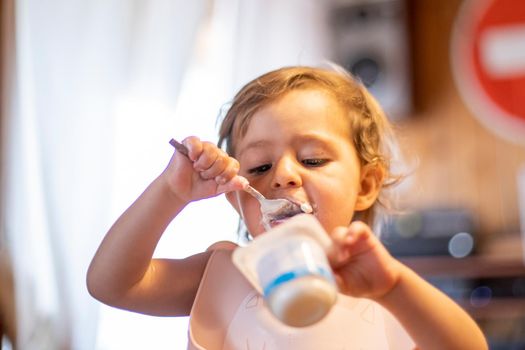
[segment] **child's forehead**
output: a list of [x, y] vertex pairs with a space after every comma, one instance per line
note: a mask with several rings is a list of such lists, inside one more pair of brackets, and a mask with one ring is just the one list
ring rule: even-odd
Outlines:
[[237, 154], [244, 153], [244, 149], [248, 147], [260, 150], [266, 147], [271, 147], [275, 144], [285, 143], [297, 146], [317, 146], [325, 144], [335, 139], [344, 140], [352, 139], [352, 131], [351, 124], [348, 119], [343, 110], [335, 111], [331, 110], [323, 112], [314, 111], [310, 113], [302, 111], [294, 112], [267, 109], [253, 115], [243, 132], [237, 132], [232, 139], [233, 145]]
[[292, 122], [298, 124], [309, 123], [314, 119], [321, 118], [323, 122], [331, 123], [342, 120], [349, 121], [348, 110], [345, 105], [338, 100], [333, 94], [320, 89], [302, 89], [300, 90], [293, 90], [286, 93], [261, 105], [242, 121], [241, 136], [249, 129], [254, 120], [273, 122], [280, 124], [284, 122]]
[[270, 110], [274, 111], [278, 110], [281, 113], [293, 113], [297, 111], [312, 109], [319, 111], [326, 110], [332, 111], [336, 109], [340, 112], [346, 114], [347, 110], [347, 106], [332, 92], [323, 88], [311, 88], [294, 89], [263, 101], [249, 109], [247, 113], [240, 113], [235, 123], [239, 128], [241, 135], [245, 133], [249, 126], [255, 115], [260, 115]]
[[[240, 108], [236, 109], [236, 114], [232, 123], [232, 128], [229, 136], [228, 151], [234, 156], [240, 139], [244, 138], [249, 128], [251, 127], [254, 116], [263, 114], [269, 110], [277, 109], [280, 106], [282, 110], [294, 112], [297, 109], [306, 110], [314, 104], [314, 101], [321, 101], [330, 106], [322, 109], [339, 110], [339, 114], [344, 114], [346, 121], [350, 120], [350, 106], [337, 94], [333, 91], [323, 86], [315, 85], [304, 86], [304, 87], [289, 89], [278, 94], [266, 96], [263, 98], [259, 98], [257, 102], [252, 104], [246, 103]], [[291, 98], [298, 102], [294, 106], [283, 102], [289, 101]], [[318, 98], [311, 98], [317, 96]]]

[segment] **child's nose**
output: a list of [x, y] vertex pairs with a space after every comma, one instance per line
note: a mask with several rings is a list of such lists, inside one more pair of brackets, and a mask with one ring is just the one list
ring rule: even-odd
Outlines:
[[272, 180], [272, 188], [276, 189], [278, 188], [293, 187], [302, 186], [302, 181], [298, 165], [295, 161], [287, 159], [281, 159], [278, 163], [274, 165], [274, 176]]

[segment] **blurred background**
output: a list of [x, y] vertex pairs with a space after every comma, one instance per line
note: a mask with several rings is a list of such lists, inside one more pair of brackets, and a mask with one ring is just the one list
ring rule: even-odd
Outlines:
[[[90, 298], [85, 287], [86, 269], [100, 241], [116, 218], [164, 168], [172, 152], [169, 139], [195, 135], [216, 142], [216, 119], [236, 91], [249, 80], [266, 71], [286, 65], [319, 65], [329, 61], [342, 65], [358, 76], [378, 99], [397, 128], [411, 174], [399, 189], [399, 212], [386, 224], [382, 239], [391, 252], [458, 301], [479, 322], [494, 349], [525, 349], [525, 273], [523, 248], [525, 224], [525, 2], [516, 0], [184, 0], [1, 0], [0, 9], [1, 214], [0, 219], [0, 335], [3, 349], [64, 349], [184, 349], [187, 343], [187, 318], [155, 318], [109, 308]], [[154, 254], [163, 257], [183, 257], [200, 251], [218, 239], [236, 240], [237, 216], [222, 197], [195, 203], [171, 224]]]

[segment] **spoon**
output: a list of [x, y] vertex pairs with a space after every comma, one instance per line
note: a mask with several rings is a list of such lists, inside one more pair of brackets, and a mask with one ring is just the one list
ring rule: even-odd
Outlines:
[[[289, 206], [294, 205], [292, 202], [286, 199], [268, 199], [264, 197], [261, 193], [251, 186], [247, 182], [243, 189], [246, 192], [251, 195], [259, 201], [261, 213], [266, 217], [270, 214], [277, 212]], [[188, 157], [188, 150], [186, 146], [179, 142], [173, 139], [172, 138], [169, 142], [174, 148], [182, 154]], [[309, 203], [305, 203], [300, 204], [300, 209], [305, 213], [312, 213], [312, 208]]]

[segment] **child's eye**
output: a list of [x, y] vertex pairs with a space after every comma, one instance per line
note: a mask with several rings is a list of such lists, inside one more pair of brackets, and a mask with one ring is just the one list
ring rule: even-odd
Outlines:
[[266, 164], [259, 166], [248, 170], [248, 174], [253, 175], [257, 175], [262, 174], [270, 169], [271, 169], [271, 164]]
[[304, 165], [312, 167], [318, 167], [323, 165], [328, 161], [325, 159], [305, 159], [301, 161]]

